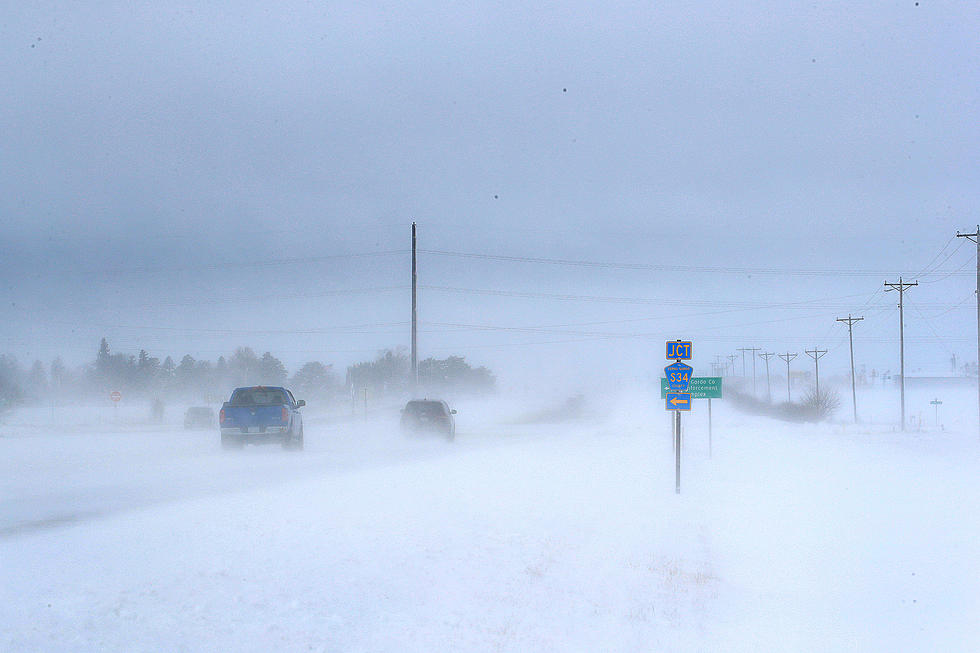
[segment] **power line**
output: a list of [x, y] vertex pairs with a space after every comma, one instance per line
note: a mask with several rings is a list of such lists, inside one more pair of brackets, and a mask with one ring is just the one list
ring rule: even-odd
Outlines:
[[725, 307], [743, 309], [804, 308], [831, 308], [839, 305], [835, 304], [822, 305], [817, 302], [848, 299], [860, 296], [864, 293], [809, 300], [779, 303], [765, 302], [742, 302], [703, 300], [690, 299], [686, 300], [586, 295], [503, 290], [497, 289], [480, 289], [424, 285], [419, 288], [440, 292], [534, 299], [550, 299], [564, 301], [635, 304], [644, 304], [670, 306], [688, 306]]
[[141, 266], [113, 268], [75, 268], [56, 270], [31, 271], [31, 277], [48, 276], [62, 276], [70, 274], [88, 273], [113, 276], [126, 274], [164, 272], [171, 273], [193, 271], [234, 269], [241, 268], [261, 268], [297, 264], [306, 264], [336, 260], [346, 260], [362, 258], [373, 258], [406, 253], [411, 250], [383, 250], [385, 251], [325, 255], [244, 261], [240, 261], [191, 265]]
[[[973, 262], [969, 261], [965, 261], [960, 267], [953, 271], [946, 273], [942, 276], [938, 278], [922, 282], [930, 284], [937, 283], [945, 280], [952, 276], [956, 275], [960, 275], [961, 271]], [[971, 273], [964, 273], [960, 276], [964, 276]]]
[[795, 276], [880, 276], [888, 272], [880, 270], [841, 269], [754, 268], [738, 267], [698, 266], [650, 264], [606, 262], [580, 260], [470, 253], [444, 250], [418, 250], [423, 253], [440, 256], [510, 262], [544, 264], [580, 267], [691, 273], [692, 272], [706, 272], [720, 274]]
[[[912, 276], [920, 277], [932, 273], [931, 267], [947, 249], [951, 243], [955, 240], [955, 236], [951, 236], [941, 249], [926, 265], [919, 273]], [[960, 242], [954, 250], [954, 251], [936, 266], [937, 269], [951, 257], [959, 248], [963, 244]]]

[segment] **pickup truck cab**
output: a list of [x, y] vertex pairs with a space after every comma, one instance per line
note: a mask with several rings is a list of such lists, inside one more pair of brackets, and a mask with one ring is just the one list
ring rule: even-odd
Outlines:
[[228, 401], [223, 404], [219, 414], [221, 441], [223, 448], [240, 448], [249, 443], [255, 444], [279, 442], [284, 449], [302, 449], [304, 440], [302, 415], [298, 410], [306, 404], [303, 400], [296, 401], [291, 392], [283, 387], [255, 386], [235, 388]]

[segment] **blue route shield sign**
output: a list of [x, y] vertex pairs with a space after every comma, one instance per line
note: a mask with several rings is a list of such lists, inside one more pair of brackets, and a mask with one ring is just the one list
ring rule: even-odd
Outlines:
[[691, 395], [688, 393], [674, 393], [668, 392], [666, 395], [666, 410], [675, 410], [690, 411], [692, 404]]
[[693, 368], [686, 364], [678, 361], [664, 368], [665, 372], [665, 376], [669, 390], [675, 392], [686, 392], [689, 386], [693, 373]]

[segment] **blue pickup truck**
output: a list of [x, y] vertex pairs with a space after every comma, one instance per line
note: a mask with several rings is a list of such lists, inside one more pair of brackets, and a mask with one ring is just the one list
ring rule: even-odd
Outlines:
[[254, 386], [237, 388], [233, 391], [229, 400], [223, 404], [219, 414], [219, 420], [222, 446], [227, 449], [240, 448], [249, 443], [257, 444], [279, 441], [284, 449], [303, 449], [304, 439], [302, 414], [298, 410], [306, 404], [303, 400], [296, 401], [291, 392], [284, 387]]

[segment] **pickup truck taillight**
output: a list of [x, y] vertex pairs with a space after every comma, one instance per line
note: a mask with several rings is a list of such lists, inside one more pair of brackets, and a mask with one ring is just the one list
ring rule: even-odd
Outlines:
[[281, 410], [281, 419], [284, 424], [288, 423], [289, 415], [287, 408], [284, 405]]
[[226, 415], [225, 414], [225, 410], [222, 408], [219, 413], [219, 423], [224, 423]]

